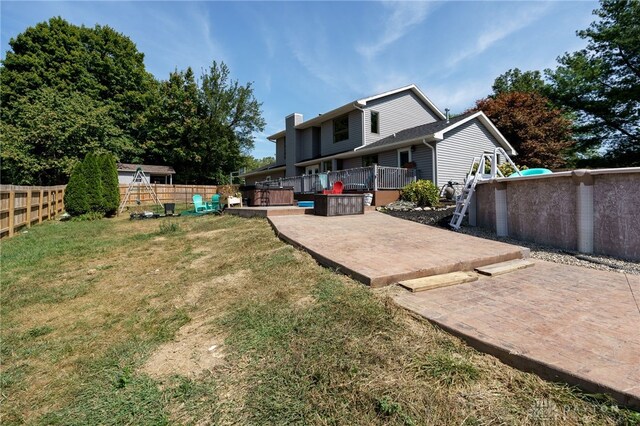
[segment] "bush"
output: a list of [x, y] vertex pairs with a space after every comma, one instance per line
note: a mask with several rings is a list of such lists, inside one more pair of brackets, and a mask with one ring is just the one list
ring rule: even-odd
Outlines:
[[87, 197], [87, 190], [83, 166], [82, 162], [78, 162], [74, 167], [65, 191], [64, 200], [65, 208], [66, 212], [73, 216], [77, 216], [87, 213], [89, 210], [89, 205]]
[[83, 170], [86, 187], [87, 199], [89, 207], [89, 211], [96, 212], [100, 212], [104, 213], [103, 189], [102, 184], [101, 173], [96, 154], [90, 152], [85, 158], [83, 162]]
[[101, 211], [104, 211], [106, 215], [111, 216], [116, 215], [120, 202], [120, 196], [118, 175], [116, 163], [114, 156], [108, 152], [104, 154], [100, 154], [97, 158], [100, 171], [100, 175], [102, 186], [102, 204]]
[[105, 213], [101, 212], [93, 211], [94, 212], [89, 212], [73, 217], [71, 220], [75, 222], [78, 221], [90, 221], [99, 220], [103, 218]]
[[405, 186], [401, 191], [401, 198], [406, 201], [415, 202], [417, 205], [422, 207], [427, 206], [433, 207], [439, 205], [439, 189], [431, 180], [418, 180]]

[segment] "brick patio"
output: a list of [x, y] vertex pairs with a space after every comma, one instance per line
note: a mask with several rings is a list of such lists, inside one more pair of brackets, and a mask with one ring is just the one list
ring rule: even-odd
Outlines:
[[268, 219], [282, 239], [309, 252], [323, 265], [335, 268], [374, 288], [404, 280], [457, 271], [472, 270], [476, 267], [528, 256], [528, 249], [499, 242], [481, 239], [393, 217], [377, 212], [371, 212], [364, 215], [325, 217], [310, 215], [286, 216], [269, 216]]
[[601, 271], [540, 261], [536, 261], [536, 266], [496, 277], [482, 277], [476, 282], [432, 290], [422, 293], [412, 293], [398, 289], [394, 300], [400, 305], [426, 318], [449, 332], [462, 338], [481, 351], [493, 354], [505, 362], [520, 369], [533, 372], [545, 378], [574, 384], [590, 392], [606, 392], [625, 405], [640, 409], [640, 315], [629, 287], [633, 288], [636, 298], [640, 297], [640, 276]]

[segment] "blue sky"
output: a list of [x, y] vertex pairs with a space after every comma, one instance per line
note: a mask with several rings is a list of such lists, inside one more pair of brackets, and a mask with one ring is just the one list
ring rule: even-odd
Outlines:
[[31, 26], [57, 15], [77, 25], [108, 25], [131, 38], [145, 57], [146, 68], [159, 79], [166, 79], [171, 71], [191, 66], [198, 74], [214, 60], [227, 62], [233, 77], [243, 83], [252, 81], [267, 124], [264, 134], [256, 134], [255, 157], [274, 155], [274, 145], [265, 137], [284, 128], [284, 117], [294, 111], [310, 118], [353, 100], [414, 83], [442, 110], [448, 107], [455, 113], [471, 107], [476, 99], [489, 95], [494, 78], [512, 67], [527, 70], [555, 67], [557, 56], [583, 48], [586, 43], [575, 35], [576, 30], [586, 28], [595, 18], [590, 12], [598, 7], [598, 2], [505, 2], [360, 2], [186, 2], [180, 1], [42, 2], [4, 1], [0, 2], [2, 59], [10, 47], [8, 41]]

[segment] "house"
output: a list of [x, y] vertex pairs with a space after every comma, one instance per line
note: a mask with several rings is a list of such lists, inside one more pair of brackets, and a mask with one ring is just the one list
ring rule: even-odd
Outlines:
[[137, 164], [117, 163], [118, 178], [120, 184], [130, 184], [136, 172], [137, 168], [141, 168], [150, 183], [168, 184], [172, 184], [173, 175], [176, 173], [172, 166], [152, 165]]
[[270, 165], [242, 174], [248, 184], [268, 180], [280, 180], [290, 177], [363, 168], [375, 165], [382, 168], [411, 169], [417, 179], [428, 179], [440, 186], [450, 180], [463, 182], [473, 158], [501, 146], [510, 156], [517, 154], [513, 148], [483, 112], [472, 112], [451, 118], [444, 114], [414, 84], [398, 89], [348, 103], [328, 112], [305, 121], [301, 114], [295, 113], [285, 117], [285, 129], [268, 137], [275, 145], [276, 161]]

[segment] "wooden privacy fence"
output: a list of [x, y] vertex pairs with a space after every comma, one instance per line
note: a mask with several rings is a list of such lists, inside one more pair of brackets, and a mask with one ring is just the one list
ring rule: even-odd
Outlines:
[[64, 194], [66, 185], [52, 186], [28, 186], [0, 185], [0, 238], [9, 237], [13, 236], [18, 229], [25, 226], [28, 227], [35, 223], [40, 223], [44, 220], [52, 219], [58, 214], [64, 211]]
[[[197, 194], [201, 195], [204, 199], [209, 199], [218, 192], [218, 187], [214, 185], [181, 185], [159, 184], [151, 184], [161, 203], [184, 203], [191, 204], [193, 195]], [[134, 187], [131, 194], [127, 205], [136, 205], [138, 199], [141, 204], [153, 204], [152, 196], [144, 189], [144, 185], [138, 188]], [[122, 201], [129, 186], [128, 184], [120, 184], [120, 195]]]

